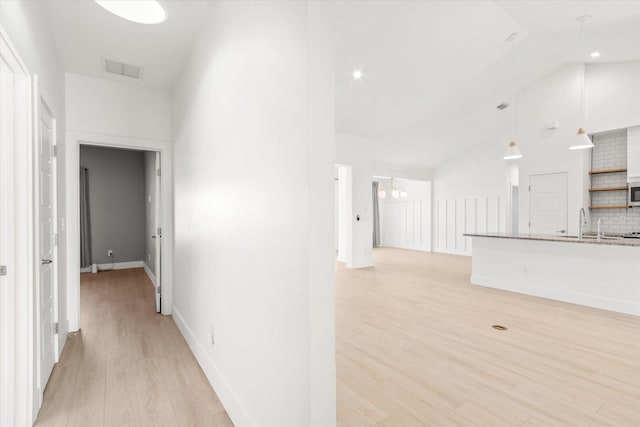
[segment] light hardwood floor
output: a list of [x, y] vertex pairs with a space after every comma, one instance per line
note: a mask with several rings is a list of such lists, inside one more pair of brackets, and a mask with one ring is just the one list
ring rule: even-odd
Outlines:
[[35, 426], [76, 427], [147, 426], [151, 427], [202, 426], [233, 426], [228, 416], [170, 316], [163, 316], [155, 312], [154, 289], [142, 268], [81, 275], [81, 332], [69, 336], [60, 361], [56, 366], [46, 388], [44, 402]]
[[[375, 268], [347, 271], [340, 262], [337, 268], [337, 334], [338, 426], [529, 426], [640, 426], [640, 318], [470, 285], [470, 258], [385, 248], [374, 250]], [[492, 330], [493, 323], [508, 326], [508, 331]]]

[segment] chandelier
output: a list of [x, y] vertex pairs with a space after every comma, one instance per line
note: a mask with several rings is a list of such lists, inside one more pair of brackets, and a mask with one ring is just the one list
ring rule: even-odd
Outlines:
[[386, 189], [381, 187], [378, 191], [378, 196], [383, 199], [386, 198], [387, 192], [388, 190], [390, 193], [392, 198], [406, 198], [408, 193], [404, 188], [395, 187], [394, 182], [394, 178], [390, 178], [391, 183], [390, 187]]

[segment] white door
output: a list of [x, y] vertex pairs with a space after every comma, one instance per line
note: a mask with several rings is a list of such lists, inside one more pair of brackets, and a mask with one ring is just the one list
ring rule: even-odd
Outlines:
[[43, 392], [52, 371], [56, 358], [56, 335], [54, 330], [55, 316], [55, 301], [56, 289], [55, 278], [56, 274], [55, 231], [55, 179], [54, 146], [55, 141], [54, 130], [54, 121], [49, 110], [42, 101], [39, 110], [38, 150], [39, 160], [39, 210], [38, 214], [39, 222], [39, 234], [40, 264], [38, 294], [39, 313], [39, 332], [40, 390]]
[[555, 173], [553, 174], [531, 175], [529, 192], [530, 198], [530, 221], [529, 228], [531, 234], [560, 235], [566, 235], [567, 231], [568, 218], [567, 214], [568, 204], [568, 192], [567, 173]]
[[15, 297], [14, 277], [15, 265], [12, 261], [13, 255], [14, 230], [13, 219], [13, 167], [14, 115], [14, 76], [11, 69], [4, 59], [4, 54], [0, 59], [0, 231], [0, 356], [0, 425], [8, 425], [12, 423], [15, 361], [14, 335]]
[[155, 175], [156, 180], [155, 187], [154, 215], [155, 225], [155, 229], [154, 231], [156, 236], [155, 241], [155, 270], [154, 274], [156, 279], [156, 312], [161, 312], [161, 284], [162, 280], [161, 269], [161, 248], [162, 244], [161, 211], [161, 152], [155, 152], [155, 168], [157, 172]]

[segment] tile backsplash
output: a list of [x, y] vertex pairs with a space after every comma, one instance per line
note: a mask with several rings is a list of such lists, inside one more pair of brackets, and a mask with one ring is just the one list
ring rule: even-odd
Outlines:
[[[594, 147], [592, 151], [592, 169], [627, 168], [627, 129], [622, 129], [593, 134]], [[590, 221], [591, 230], [596, 232], [598, 219], [602, 218], [602, 229], [605, 233], [622, 234], [634, 231], [640, 231], [640, 207], [625, 209], [597, 209], [591, 210]], [[626, 205], [628, 201], [628, 191], [591, 192], [591, 205]], [[627, 173], [617, 173], [591, 175], [591, 184], [592, 188], [626, 186]]]

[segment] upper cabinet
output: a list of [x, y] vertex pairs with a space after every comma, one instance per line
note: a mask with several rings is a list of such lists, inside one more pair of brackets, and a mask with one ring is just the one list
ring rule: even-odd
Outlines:
[[640, 126], [636, 126], [634, 127], [629, 127], [627, 133], [627, 182], [636, 182], [640, 181]]

